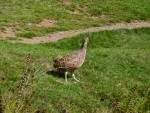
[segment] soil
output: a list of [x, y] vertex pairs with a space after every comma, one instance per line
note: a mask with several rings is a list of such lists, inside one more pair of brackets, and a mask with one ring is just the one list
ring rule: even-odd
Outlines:
[[[107, 31], [113, 30], [124, 29], [128, 29], [145, 28], [150, 27], [150, 21], [144, 21], [146, 22], [138, 21], [134, 21], [130, 23], [118, 23], [110, 25], [98, 27], [92, 27], [84, 29], [72, 30], [60, 32], [52, 33], [54, 34], [49, 34], [44, 36], [38, 37], [32, 37], [31, 39], [25, 38], [16, 38], [20, 40], [14, 40], [16, 36], [15, 30], [11, 29], [13, 28], [8, 28], [1, 30], [0, 31], [0, 39], [8, 40], [8, 41], [16, 43], [16, 42], [30, 44], [37, 44], [42, 43], [55, 42], [62, 39], [66, 38], [70, 38], [75, 36], [81, 34], [89, 32], [96, 32], [108, 30]], [[42, 21], [39, 25], [44, 27], [47, 26], [45, 27], [50, 27], [51, 25], [51, 27], [55, 25], [56, 21], [46, 20], [46, 19]]]
[[70, 38], [75, 36], [81, 34], [89, 32], [96, 32], [108, 30], [108, 31], [112, 30], [125, 29], [129, 29], [144, 28], [150, 27], [150, 21], [146, 21], [148, 22], [140, 22], [124, 23], [118, 23], [106, 26], [98, 27], [92, 27], [85, 29], [72, 30], [68, 31], [53, 33], [55, 34], [51, 34], [44, 36], [38, 37], [34, 37], [31, 39], [24, 38], [20, 41], [18, 41], [22, 43], [33, 44], [46, 43], [51, 42], [55, 42], [62, 39], [66, 38]]
[[71, 0], [63, 0], [63, 3], [67, 5], [71, 3]]
[[46, 19], [42, 20], [39, 24], [36, 24], [37, 27], [55, 27], [57, 22], [55, 20], [51, 20]]
[[16, 31], [12, 29], [14, 28], [6, 28], [2, 30], [0, 30], [0, 39], [11, 38], [12, 38], [16, 37], [15, 32]]

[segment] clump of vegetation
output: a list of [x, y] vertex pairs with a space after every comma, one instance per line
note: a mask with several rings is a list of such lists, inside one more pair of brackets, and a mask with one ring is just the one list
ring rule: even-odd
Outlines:
[[37, 35], [33, 32], [29, 31], [28, 32], [18, 33], [17, 36], [20, 37], [32, 38], [33, 37]]
[[1, 90], [0, 92], [0, 113], [3, 113], [3, 109], [2, 100]]
[[92, 8], [90, 11], [91, 16], [99, 16], [103, 13], [102, 12], [101, 8]]
[[23, 75], [18, 86], [16, 87], [12, 87], [6, 96], [5, 93], [2, 97], [1, 104], [1, 108], [3, 111], [3, 113], [31, 113], [31, 98], [33, 90], [32, 84], [33, 82], [35, 71], [32, 67], [31, 55], [29, 53], [26, 58], [26, 64], [25, 66]]
[[116, 97], [114, 97], [114, 99], [112, 101], [112, 112], [115, 113], [137, 113], [135, 112], [147, 113], [147, 110], [148, 112], [150, 108], [149, 104], [150, 106], [149, 98], [150, 100], [150, 86], [148, 85], [147, 87], [143, 88], [137, 85], [133, 86], [129, 89], [129, 91], [127, 95], [123, 95], [121, 96], [120, 94], [121, 98], [122, 99], [120, 99]]

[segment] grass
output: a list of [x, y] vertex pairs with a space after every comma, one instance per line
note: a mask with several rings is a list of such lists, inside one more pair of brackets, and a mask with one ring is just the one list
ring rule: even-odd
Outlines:
[[[31, 93], [31, 97], [29, 99], [31, 105], [26, 108], [32, 113], [38, 113], [36, 112], [45, 113], [61, 113], [65, 112], [76, 113], [140, 113], [149, 113], [150, 109], [150, 79], [149, 75], [150, 71], [150, 29], [146, 28], [144, 29], [127, 30], [109, 31], [105, 31], [97, 33], [89, 33], [77, 36], [76, 38], [68, 39], [63, 40], [56, 43], [51, 43], [35, 45], [16, 44], [8, 43], [4, 41], [0, 41], [0, 69], [1, 85], [0, 85], [2, 97], [8, 97], [10, 93], [10, 88], [15, 87], [19, 82], [22, 76], [25, 63], [24, 62], [25, 57], [29, 52], [32, 57], [32, 68], [34, 68], [36, 72], [35, 77], [30, 89], [27, 91]], [[75, 84], [70, 78], [68, 86], [63, 84], [65, 78], [53, 75], [50, 71], [53, 70], [52, 65], [52, 57], [59, 55], [78, 49], [82, 41], [85, 36], [90, 37], [90, 42], [88, 48], [87, 57], [85, 62], [81, 69], [76, 72], [78, 78], [80, 74], [81, 83]], [[9, 98], [7, 101], [10, 102]]]
[[[127, 3], [126, 0], [94, 0], [73, 0], [67, 5], [63, 3], [63, 0], [35, 0], [37, 1], [29, 0], [1, 0], [0, 3], [0, 28], [2, 28], [6, 26], [14, 27], [17, 31], [17, 36], [27, 37], [30, 38], [34, 36], [38, 36], [53, 32], [74, 29], [84, 28], [92, 26], [98, 26], [115, 23], [118, 22], [129, 22], [135, 20], [149, 20], [150, 18], [150, 6], [149, 8], [150, 1], [148, 0], [129, 0]], [[35, 26], [34, 25], [34, 24], [38, 23], [44, 19], [50, 19], [55, 20], [57, 21], [57, 25], [55, 27], [51, 28], [43, 28], [45, 27], [39, 28]], [[30, 23], [34, 23], [33, 24], [33, 26], [29, 26]], [[76, 10], [78, 13], [74, 13]]]

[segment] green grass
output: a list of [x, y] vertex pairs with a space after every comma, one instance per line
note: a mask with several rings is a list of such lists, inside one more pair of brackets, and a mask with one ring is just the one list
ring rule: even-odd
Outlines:
[[[0, 44], [0, 76], [4, 79], [1, 83], [1, 94], [8, 96], [9, 89], [14, 86], [18, 83], [22, 75], [24, 66], [24, 60], [27, 53], [31, 53], [32, 57], [33, 68], [37, 71], [39, 71], [35, 74], [35, 78], [33, 82], [31, 92], [35, 90], [35, 94], [30, 97], [31, 105], [28, 109], [33, 109], [30, 111], [34, 112], [38, 110], [42, 113], [63, 113], [65, 110], [71, 113], [109, 113], [113, 112], [122, 113], [148, 113], [150, 110], [150, 101], [149, 103], [150, 95], [150, 76], [149, 78], [150, 70], [150, 29], [146, 29], [127, 30], [111, 31], [107, 31], [96, 33], [89, 33], [77, 36], [76, 38], [68, 39], [63, 40], [56, 43], [52, 43], [36, 45], [14, 44], [1, 41]], [[78, 49], [82, 41], [85, 36], [90, 37], [90, 42], [88, 47], [87, 56], [86, 60], [83, 66], [75, 73], [77, 77], [81, 76], [81, 83], [76, 84], [70, 79], [68, 85], [61, 84], [57, 81], [64, 82], [64, 78], [52, 75], [47, 73], [52, 70], [52, 57], [59, 55]]]
[[[119, 22], [129, 22], [133, 20], [149, 20], [150, 18], [150, 6], [149, 8], [150, 1], [148, 0], [127, 0], [129, 1], [123, 0], [72, 0], [72, 2], [71, 3], [67, 5], [63, 4], [63, 0], [35, 0], [37, 1], [29, 0], [1, 0], [0, 3], [0, 28], [3, 28], [5, 26], [14, 26], [17, 30], [17, 35], [20, 36], [29, 37], [38, 36], [49, 33], [59, 31], [74, 29], [84, 28], [92, 26], [98, 26]], [[57, 26], [53, 28], [38, 28], [35, 26], [29, 26], [28, 23], [37, 23], [44, 19], [52, 19], [57, 21]], [[75, 9], [78, 9], [80, 13], [79, 14], [75, 14], [73, 13]], [[101, 16], [101, 15], [106, 15], [102, 17]]]

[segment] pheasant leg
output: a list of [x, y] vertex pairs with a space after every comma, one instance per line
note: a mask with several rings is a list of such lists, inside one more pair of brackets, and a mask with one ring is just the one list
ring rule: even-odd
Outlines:
[[81, 82], [74, 76], [76, 75], [72, 74], [73, 79], [78, 82]]
[[65, 81], [67, 84], [67, 78], [68, 72], [65, 72]]

